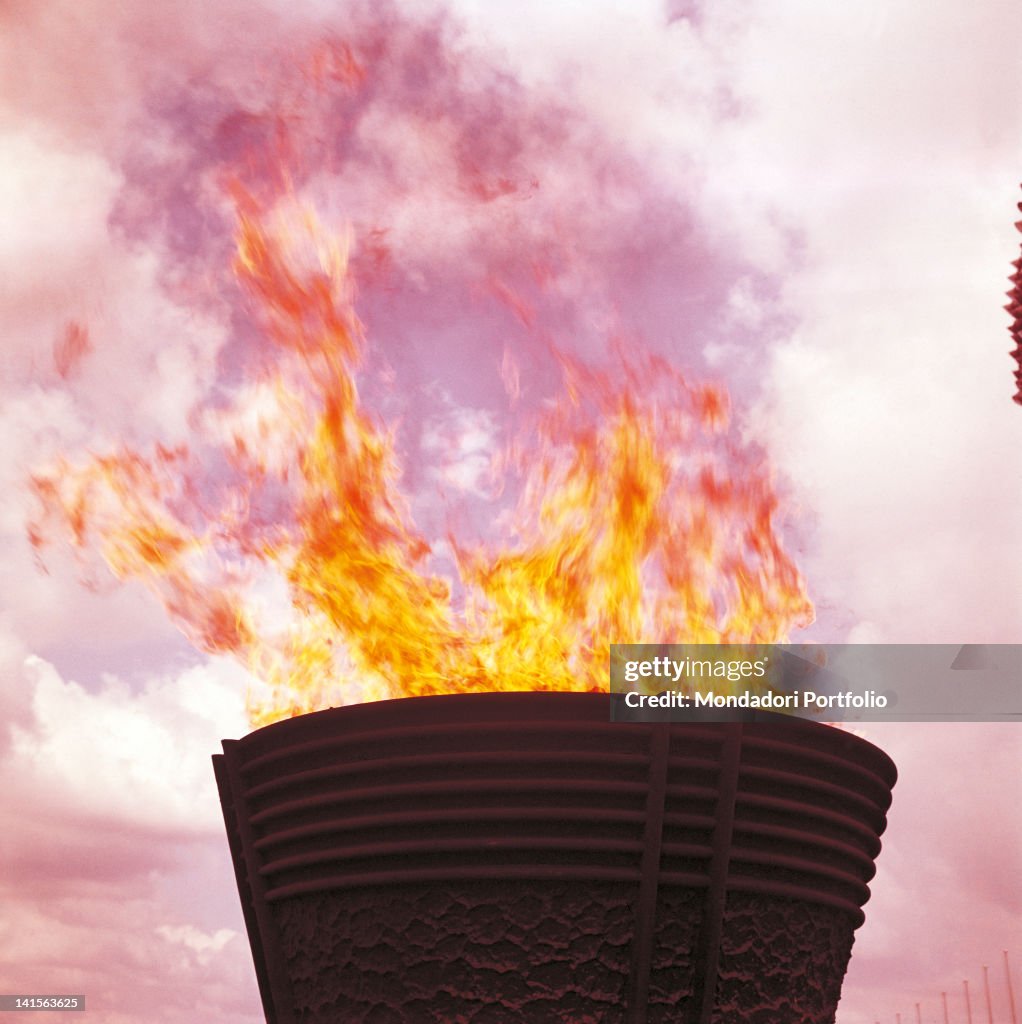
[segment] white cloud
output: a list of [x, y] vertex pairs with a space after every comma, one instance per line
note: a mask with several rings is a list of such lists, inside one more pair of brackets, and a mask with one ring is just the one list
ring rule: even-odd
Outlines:
[[490, 410], [452, 406], [433, 415], [423, 425], [422, 448], [433, 459], [432, 478], [458, 491], [484, 498], [492, 494], [494, 487], [492, 476], [494, 457], [501, 449], [496, 419]]
[[197, 961], [204, 966], [212, 961], [238, 933], [231, 929], [223, 928], [210, 935], [190, 925], [160, 925], [154, 931], [172, 945], [181, 945], [194, 952]]
[[90, 1012], [110, 1024], [127, 1024], [141, 1019], [168, 1024], [188, 1024], [198, 1018], [256, 1024], [258, 1001], [247, 943], [231, 941], [244, 933], [210, 760], [224, 738], [238, 737], [249, 731], [244, 710], [244, 673], [228, 663], [211, 662], [174, 674], [154, 676], [139, 690], [109, 676], [95, 693], [62, 677], [51, 666], [13, 642], [0, 644], [4, 711], [14, 698], [23, 704], [11, 724], [12, 741], [0, 744], [0, 890], [4, 907], [0, 940], [7, 952], [0, 970], [0, 989], [85, 992]]
[[90, 264], [106, 247], [108, 211], [121, 181], [118, 173], [98, 154], [74, 150], [41, 130], [24, 129], [17, 131], [8, 130], [1, 138], [6, 158], [0, 166], [0, 198], [5, 208], [5, 230], [0, 240], [0, 263], [5, 271], [0, 283], [0, 301], [9, 317], [13, 309], [36, 320], [49, 304], [66, 298], [70, 289], [78, 289], [80, 299], [89, 298], [82, 279]]
[[[765, 398], [750, 418], [814, 525], [813, 554], [805, 567], [811, 588], [822, 602], [874, 627], [888, 640], [1012, 640], [1022, 611], [1022, 581], [1006, 553], [1022, 548], [1022, 525], [1013, 510], [1022, 505], [1022, 481], [1015, 469], [1022, 418], [1013, 404], [1003, 293], [1018, 240], [1012, 225], [1021, 138], [1017, 62], [990, 5], [968, 10], [944, 6], [927, 13], [911, 2], [835, 11], [793, 0], [763, 8], [735, 38], [734, 85], [743, 114], [723, 125], [706, 196], [725, 223], [744, 222], [735, 239], [749, 257], [771, 267], [760, 241], [781, 227], [791, 242], [781, 301], [796, 329], [771, 347], [765, 367]], [[1022, 11], [998, 12], [1022, 28]]]
[[195, 835], [219, 834], [222, 824], [209, 757], [219, 751], [220, 739], [241, 736], [249, 730], [244, 705], [246, 674], [228, 663], [210, 663], [187, 670], [175, 678], [152, 678], [142, 691], [135, 691], [117, 678], [107, 677], [98, 693], [61, 678], [53, 667], [35, 656], [27, 657], [19, 683], [32, 693], [32, 724], [14, 726], [11, 749], [0, 769], [10, 785], [9, 798], [20, 809], [32, 808], [34, 818], [70, 823], [102, 823], [103, 827]]

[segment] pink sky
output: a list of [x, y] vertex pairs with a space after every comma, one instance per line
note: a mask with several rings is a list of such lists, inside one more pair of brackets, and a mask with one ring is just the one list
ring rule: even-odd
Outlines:
[[[227, 267], [230, 233], [216, 178], [226, 159], [271, 136], [267, 97], [283, 95], [307, 117], [305, 194], [336, 224], [353, 223], [359, 308], [372, 337], [364, 393], [395, 420], [415, 514], [427, 532], [460, 500], [470, 527], [485, 523], [484, 470], [508, 423], [500, 365], [507, 349], [521, 365], [523, 404], [537, 407], [557, 389], [539, 334], [597, 361], [615, 332], [636, 338], [694, 376], [728, 383], [744, 435], [764, 443], [797, 515], [788, 533], [818, 609], [813, 638], [836, 642], [1019, 643], [1022, 618], [1022, 412], [1014, 403], [1003, 293], [1019, 237], [1012, 227], [1022, 168], [1022, 7], [996, 0], [970, 5], [893, 0], [845, 6], [794, 1], [526, 3], [512, 19], [481, 0], [465, 0], [424, 35], [425, 4], [397, 5], [373, 19], [310, 1], [298, 16], [277, 4], [119, 3], [9, 3], [0, 17], [1, 256], [0, 525], [4, 555], [0, 608], [0, 899], [0, 991], [84, 991], [99, 1022], [254, 1022], [262, 1019], [208, 759], [223, 738], [245, 734], [246, 672], [227, 659], [196, 653], [140, 585], [116, 586], [97, 564], [91, 590], [62, 546], [47, 549], [43, 574], [26, 539], [29, 473], [57, 455], [189, 440], [197, 411], [238, 386], [253, 363]], [[863, 733], [891, 753], [901, 773], [884, 850], [838, 1013], [839, 1024], [915, 1019], [939, 1020], [939, 991], [953, 992], [952, 1020], [962, 1020], [961, 979], [982, 993], [981, 964], [991, 965], [997, 1023], [1008, 1020], [1000, 974], [1002, 948], [1015, 955], [1016, 997], [1022, 1006], [1021, 733], [1016, 725], [869, 726]], [[356, 136], [335, 127], [345, 111], [311, 106], [280, 67], [324, 33], [386, 43], [389, 54]], [[492, 289], [509, 282], [533, 310], [531, 331]], [[554, 287], [536, 287], [535, 265], [557, 268]]]

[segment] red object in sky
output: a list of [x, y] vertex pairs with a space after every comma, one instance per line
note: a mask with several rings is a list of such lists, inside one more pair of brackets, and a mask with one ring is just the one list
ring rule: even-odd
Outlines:
[[[1009, 279], [1012, 283], [1012, 289], [1008, 292], [1009, 302], [1005, 307], [1012, 316], [1013, 320], [1010, 330], [1015, 346], [1011, 354], [1018, 365], [1014, 373], [1016, 384], [1015, 402], [1022, 405], [1022, 256], [1013, 262], [1014, 272]], [[1022, 232], [1022, 220], [1015, 222], [1016, 229]], [[1022, 213], [1022, 203], [1018, 203], [1017, 207]]]

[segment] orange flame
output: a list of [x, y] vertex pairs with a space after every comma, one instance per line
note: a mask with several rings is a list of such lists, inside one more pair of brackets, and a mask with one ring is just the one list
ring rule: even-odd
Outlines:
[[[358, 699], [477, 690], [605, 689], [611, 642], [777, 642], [813, 619], [804, 581], [779, 539], [779, 498], [763, 455], [734, 437], [727, 393], [719, 386], [695, 385], [660, 359], [620, 352], [614, 369], [596, 370], [560, 352], [565, 396], [530, 426], [530, 441], [513, 444], [493, 468], [521, 480], [520, 500], [500, 545], [447, 537], [456, 572], [450, 580], [436, 573], [436, 551], [415, 526], [403, 488], [394, 432], [362, 406], [356, 380], [367, 338], [355, 311], [349, 233], [326, 231], [289, 191], [268, 202], [235, 183], [231, 189], [237, 216], [235, 272], [275, 350], [271, 371], [238, 390], [229, 407], [206, 412], [199, 424], [198, 450], [158, 448], [149, 458], [127, 448], [76, 467], [63, 462], [33, 477], [42, 510], [29, 532], [37, 548], [58, 530], [81, 552], [96, 548], [117, 578], [143, 580], [198, 649], [239, 657], [267, 686], [249, 701], [253, 725]], [[520, 394], [517, 369], [507, 355], [502, 370], [513, 400]], [[354, 76], [356, 65], [321, 63], [319, 74]]]

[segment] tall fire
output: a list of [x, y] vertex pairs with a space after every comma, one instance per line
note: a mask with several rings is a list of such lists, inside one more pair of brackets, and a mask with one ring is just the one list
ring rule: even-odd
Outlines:
[[[38, 510], [28, 529], [36, 550], [69, 543], [85, 571], [149, 587], [197, 650], [236, 659], [251, 671], [250, 731], [212, 760], [263, 1009], [269, 1024], [352, 1021], [626, 1024], [778, 1020], [832, 1024], [897, 775], [890, 758], [855, 735], [817, 723], [769, 717], [750, 722], [612, 722], [608, 670], [611, 643], [771, 643], [812, 622], [813, 607], [787, 543], [783, 489], [719, 378], [725, 365], [736, 396], [758, 365], [741, 329], [765, 339], [785, 322], [770, 280], [730, 253], [728, 231], [697, 208], [698, 183], [649, 166], [550, 92], [536, 94], [472, 55], [441, 18], [414, 23], [387, 6], [352, 17], [349, 35], [200, 82], [149, 105], [160, 125], [125, 160], [113, 227], [149, 243], [169, 302], [216, 325], [219, 362], [189, 376], [187, 416], [131, 418], [100, 452], [67, 454], [32, 475]], [[104, 341], [85, 317], [66, 328], [54, 350], [54, 370], [69, 387]]]
[[[570, 247], [516, 252], [514, 266], [482, 268], [465, 300], [482, 293], [517, 316], [528, 351], [483, 353], [479, 372], [503, 373], [510, 427], [482, 474], [493, 501], [492, 532], [464, 529], [452, 507], [446, 536], [433, 537], [415, 523], [421, 485], [458, 457], [458, 438], [434, 452], [438, 471], [409, 488], [399, 405], [377, 412], [362, 393], [375, 340], [371, 321], [360, 319], [360, 273], [386, 273], [386, 234], [346, 217], [343, 169], [335, 173], [336, 153], [315, 134], [329, 112], [331, 132], [351, 138], [390, 64], [366, 41], [320, 44], [284, 72], [257, 139], [233, 145], [210, 177], [230, 235], [231, 301], [248, 318], [216, 394], [191, 412], [192, 437], [144, 449], [123, 443], [85, 460], [65, 459], [34, 474], [40, 510], [29, 531], [37, 549], [62, 536], [82, 554], [98, 552], [116, 578], [144, 582], [197, 649], [240, 658], [266, 686], [250, 698], [255, 726], [333, 705], [387, 697], [492, 690], [603, 690], [610, 642], [776, 642], [813, 619], [805, 583], [783, 542], [780, 496], [763, 452], [740, 436], [724, 386], [697, 382], [628, 333], [608, 328], [602, 357], [585, 358], [534, 316], [518, 285], [523, 267], [541, 293], [572, 274]], [[394, 125], [443, 170], [448, 157], [473, 213], [450, 231], [485, 232], [521, 179], [542, 192], [543, 176], [529, 176], [518, 153], [505, 178], [493, 171], [494, 153], [466, 157], [445, 112], [428, 123], [393, 110]], [[560, 369], [560, 396], [521, 393], [519, 363], [540, 349]], [[427, 320], [431, 295], [412, 294]]]

